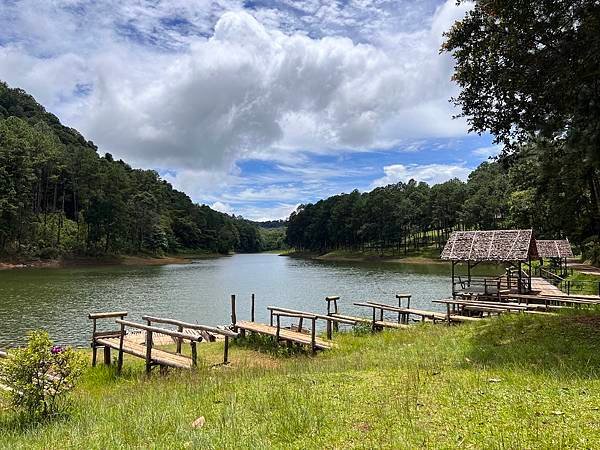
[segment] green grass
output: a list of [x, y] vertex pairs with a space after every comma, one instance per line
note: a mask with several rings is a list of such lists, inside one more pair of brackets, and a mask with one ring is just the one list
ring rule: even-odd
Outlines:
[[[484, 322], [453, 327], [425, 324], [407, 330], [389, 331], [373, 335], [362, 331], [337, 334], [338, 348], [313, 357], [299, 352], [272, 352], [267, 342], [246, 342], [231, 349], [232, 364], [211, 366], [220, 360], [221, 344], [200, 345], [199, 353], [205, 363], [196, 373], [173, 371], [166, 375], [144, 376], [142, 362], [127, 358], [123, 375], [117, 378], [111, 368], [89, 368], [74, 397], [74, 406], [70, 417], [45, 424], [29, 425], [5, 408], [0, 411], [0, 447], [12, 448], [383, 448], [600, 448], [600, 378], [600, 312], [580, 312], [551, 317], [512, 315]], [[193, 429], [189, 424], [201, 415], [207, 420], [203, 428]]]
[[[565, 281], [570, 281], [571, 285], [571, 294], [574, 295], [578, 294], [595, 295], [599, 295], [599, 290], [600, 277], [595, 275], [578, 272], [574, 271], [573, 274], [567, 277]], [[563, 282], [562, 286], [562, 290], [566, 291], [566, 282]]]

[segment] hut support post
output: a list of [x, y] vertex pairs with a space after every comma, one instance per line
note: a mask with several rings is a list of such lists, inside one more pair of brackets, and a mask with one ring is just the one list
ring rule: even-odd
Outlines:
[[452, 297], [455, 298], [456, 298], [455, 285], [455, 267], [456, 261], [452, 260], [451, 263], [452, 284]]

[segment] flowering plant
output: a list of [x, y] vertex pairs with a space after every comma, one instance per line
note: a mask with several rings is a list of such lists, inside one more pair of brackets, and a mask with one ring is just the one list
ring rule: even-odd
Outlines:
[[81, 353], [69, 348], [54, 346], [47, 333], [43, 331], [34, 331], [29, 335], [27, 347], [10, 352], [8, 357], [0, 362], [0, 382], [9, 388], [8, 393], [12, 405], [16, 408], [22, 408], [31, 414], [45, 417], [59, 413], [67, 405], [66, 394], [74, 388], [76, 380], [82, 375], [85, 365], [85, 358]]

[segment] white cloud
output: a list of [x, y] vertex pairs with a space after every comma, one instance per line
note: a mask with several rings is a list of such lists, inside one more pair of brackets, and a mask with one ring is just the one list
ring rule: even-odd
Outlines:
[[400, 182], [407, 182], [412, 179], [425, 182], [431, 185], [442, 183], [454, 178], [458, 178], [465, 181], [472, 169], [460, 165], [450, 164], [430, 164], [422, 165], [414, 164], [408, 165], [394, 164], [384, 167], [383, 170], [385, 175], [372, 183], [372, 187], [383, 186]]
[[[436, 11], [428, 28], [410, 32], [380, 32], [375, 43], [356, 43], [345, 37], [309, 38], [299, 31], [288, 34], [266, 27], [240, 8], [240, 2], [220, 2], [216, 7], [206, 0], [191, 8], [186, 2], [158, 3], [154, 9], [135, 3], [112, 3], [114, 11], [88, 5], [78, 14], [37, 2], [26, 2], [26, 14], [12, 11], [24, 26], [35, 19], [35, 4], [49, 23], [31, 33], [32, 46], [6, 45], [0, 59], [0, 77], [30, 90], [56, 108], [65, 119], [106, 150], [137, 165], [189, 169], [229, 170], [237, 160], [254, 156], [277, 158], [278, 153], [305, 151], [326, 152], [392, 146], [403, 138], [461, 135], [465, 132], [464, 123], [450, 119], [452, 112], [447, 100], [454, 88], [450, 82], [451, 66], [449, 57], [437, 55], [442, 31], [466, 10], [450, 0]], [[356, 1], [343, 10], [326, 2], [304, 3], [298, 7], [313, 11], [315, 21], [337, 20], [340, 26], [350, 27], [360, 14], [377, 14], [378, 20], [390, 19], [388, 2], [378, 9]], [[230, 8], [216, 22], [211, 38], [177, 34], [161, 21], [168, 14], [184, 17], [186, 26], [205, 32], [210, 18]], [[141, 46], [123, 38], [123, 34], [131, 33], [138, 40], [157, 38], [159, 48], [182, 44], [176, 53]], [[78, 37], [87, 23], [97, 42], [84, 38], [80, 48]], [[77, 84], [88, 84], [91, 90], [90, 96], [73, 96]], [[62, 28], [74, 41], [69, 48], [57, 35], [56, 30]], [[51, 47], [62, 53], [48, 57], [35, 55]], [[105, 28], [92, 26], [92, 18], [98, 18]], [[49, 43], [41, 43], [48, 34]]]
[[491, 146], [481, 147], [474, 150], [472, 152], [473, 155], [484, 158], [488, 158], [497, 156], [502, 150], [502, 146], [500, 145], [493, 145]]
[[229, 214], [232, 214], [233, 210], [231, 206], [229, 204], [218, 201], [211, 204], [210, 207], [215, 210], [221, 212]]

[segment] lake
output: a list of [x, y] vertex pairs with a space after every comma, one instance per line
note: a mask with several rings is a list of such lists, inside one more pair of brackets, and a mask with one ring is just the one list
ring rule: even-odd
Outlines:
[[268, 320], [266, 306], [271, 305], [326, 313], [325, 295], [340, 295], [340, 312], [369, 316], [369, 311], [353, 306], [353, 302], [371, 299], [394, 304], [396, 291], [413, 293], [412, 306], [421, 308], [441, 310], [439, 305], [432, 305], [431, 300], [447, 297], [450, 293], [449, 264], [340, 263], [299, 259], [269, 254], [240, 254], [234, 256], [194, 261], [190, 264], [134, 267], [126, 266], [7, 270], [0, 272], [0, 348], [23, 344], [27, 331], [37, 328], [45, 328], [58, 343], [82, 346], [89, 344], [91, 325], [86, 315], [90, 312], [128, 310], [130, 319], [138, 319], [144, 314], [175, 318], [190, 322], [214, 325], [230, 323], [230, 294], [236, 294], [238, 319], [249, 319], [250, 295], [256, 293], [256, 320]]

